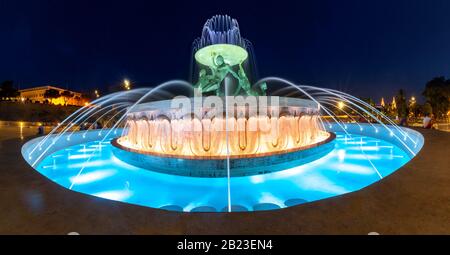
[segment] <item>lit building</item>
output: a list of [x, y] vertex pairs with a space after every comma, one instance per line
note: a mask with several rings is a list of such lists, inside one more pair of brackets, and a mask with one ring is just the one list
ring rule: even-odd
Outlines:
[[73, 95], [70, 97], [65, 97], [61, 96], [57, 98], [45, 98], [45, 92], [50, 89], [56, 90], [61, 94], [66, 89], [63, 89], [51, 86], [40, 86], [42, 87], [37, 87], [19, 90], [21, 102], [22, 101], [28, 100], [34, 103], [43, 103], [48, 102], [55, 105], [67, 105], [84, 106], [87, 101], [82, 99], [82, 94], [78, 92], [68, 91]]
[[391, 105], [392, 109], [396, 109], [397, 107], [395, 97], [393, 97]]

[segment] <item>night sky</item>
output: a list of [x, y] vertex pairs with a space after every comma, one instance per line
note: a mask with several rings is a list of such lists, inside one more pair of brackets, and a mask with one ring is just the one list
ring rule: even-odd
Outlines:
[[0, 0], [0, 81], [10, 79], [22, 88], [51, 84], [77, 91], [91, 91], [95, 88], [105, 89], [127, 78], [141, 86], [153, 86], [171, 79], [188, 79], [192, 41], [200, 35], [202, 26], [207, 19], [216, 14], [227, 14], [237, 19], [241, 29], [241, 34], [252, 42], [255, 49], [260, 77], [279, 76], [298, 83], [338, 89], [358, 96], [371, 97], [377, 101], [381, 96], [390, 97], [403, 87], [409, 95], [419, 96], [426, 82], [436, 76], [450, 76], [450, 0], [402, 1], [398, 0], [350, 1], [339, 0], [329, 1], [297, 1], [290, 3], [274, 1], [269, 5], [256, 2], [232, 1], [224, 0], [174, 2], [168, 1], [81, 1], [30, 1]]

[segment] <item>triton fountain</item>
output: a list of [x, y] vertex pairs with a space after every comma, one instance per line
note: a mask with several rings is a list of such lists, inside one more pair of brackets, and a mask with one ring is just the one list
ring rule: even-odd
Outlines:
[[[228, 16], [218, 15], [205, 22], [200, 38], [194, 41], [192, 49], [192, 82], [173, 80], [152, 88], [142, 88], [114, 93], [95, 100], [91, 104], [76, 111], [46, 136], [32, 139], [21, 148], [24, 158], [31, 166], [51, 180], [71, 190], [108, 199], [169, 210], [189, 212], [228, 212], [278, 209], [352, 192], [365, 187], [392, 173], [415, 156], [423, 146], [423, 137], [416, 131], [395, 125], [388, 117], [360, 99], [339, 91], [306, 85], [298, 85], [281, 78], [271, 77], [258, 80], [253, 45], [241, 36], [237, 21]], [[95, 123], [102, 123], [102, 129], [92, 129]], [[345, 121], [339, 118], [342, 114], [348, 117]], [[354, 120], [363, 119], [363, 123]]]

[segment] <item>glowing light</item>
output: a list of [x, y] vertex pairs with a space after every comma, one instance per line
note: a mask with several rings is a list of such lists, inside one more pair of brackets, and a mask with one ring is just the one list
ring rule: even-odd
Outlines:
[[340, 149], [337, 151], [339, 162], [343, 162], [345, 159], [345, 155], [346, 153], [344, 149]]
[[89, 152], [93, 152], [97, 150], [98, 149], [90, 148], [92, 149], [84, 148], [76, 151], [79, 152], [83, 152], [81, 153]]
[[367, 142], [361, 141], [353, 141], [349, 142], [349, 140], [346, 144], [352, 145], [353, 144], [360, 145], [367, 144]]
[[96, 160], [94, 161], [85, 162], [73, 163], [71, 162], [69, 166], [69, 168], [74, 169], [79, 169], [83, 167], [87, 168], [96, 167], [101, 167], [108, 163], [108, 161], [106, 160]]
[[267, 192], [263, 192], [262, 191], [261, 196], [259, 200], [259, 203], [270, 203], [275, 204], [281, 207], [285, 207], [284, 204], [284, 202], [280, 199], [276, 197], [271, 193]]
[[416, 102], [416, 98], [413, 96], [412, 96], [409, 101], [410, 106], [414, 106]]
[[113, 191], [109, 191], [101, 192], [93, 194], [95, 196], [107, 199], [119, 201], [123, 201], [128, 198], [131, 197], [132, 194], [133, 193], [128, 190], [111, 190]]
[[19, 127], [20, 131], [20, 139], [24, 140], [22, 139], [24, 139], [23, 132], [24, 123], [22, 122], [19, 123], [20, 129]]
[[106, 145], [91, 145], [88, 147], [95, 148], [99, 148], [106, 147]]
[[[145, 152], [160, 154], [190, 156], [200, 157], [205, 156], [215, 156], [224, 157], [228, 155], [251, 155], [299, 149], [305, 146], [321, 142], [329, 138], [330, 134], [322, 130], [319, 121], [319, 117], [315, 115], [305, 115], [301, 116], [285, 116], [277, 118], [257, 117], [228, 118], [228, 125], [230, 129], [227, 140], [226, 132], [220, 130], [227, 121], [223, 119], [201, 119], [169, 120], [165, 119], [147, 120], [141, 119], [137, 120], [131, 119], [127, 120], [128, 131], [126, 135], [119, 138], [117, 142], [122, 146]], [[276, 131], [271, 131], [273, 126], [277, 126]], [[255, 127], [254, 131], [245, 127]]]
[[124, 84], [124, 88], [127, 90], [130, 90], [131, 88], [131, 84], [129, 80], [128, 79], [124, 79], [123, 84]]
[[88, 154], [74, 154], [76, 155], [72, 155], [68, 156], [69, 161], [70, 160], [75, 159], [83, 159], [88, 158], [92, 155]]
[[85, 184], [90, 183], [104, 179], [111, 176], [115, 174], [115, 171], [113, 170], [100, 170], [98, 171], [92, 172], [75, 176], [70, 178], [70, 181], [75, 184]]
[[255, 176], [251, 176], [250, 179], [251, 183], [255, 184], [264, 182], [264, 177], [261, 175], [253, 175]]
[[342, 110], [343, 109], [345, 105], [344, 102], [340, 101], [339, 103], [338, 101], [338, 108]]
[[348, 147], [347, 150], [354, 150], [361, 151], [362, 148], [365, 151], [379, 151], [380, 147], [381, 146], [365, 146], [361, 148], [361, 146], [351, 146], [353, 147]]

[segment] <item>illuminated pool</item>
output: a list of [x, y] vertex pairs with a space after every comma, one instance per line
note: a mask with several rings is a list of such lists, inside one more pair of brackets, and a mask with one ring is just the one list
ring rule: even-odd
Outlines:
[[[408, 129], [403, 129], [409, 133], [412, 151], [404, 150], [402, 143], [395, 142], [390, 133], [365, 130], [363, 135], [356, 131], [361, 129], [361, 125], [349, 124], [347, 133], [331, 128], [336, 134], [334, 148], [331, 152], [317, 160], [302, 165], [288, 164], [285, 170], [267, 174], [230, 178], [229, 186], [231, 207], [232, 211], [248, 211], [277, 209], [327, 198], [358, 190], [376, 182], [394, 172], [410, 160], [419, 151], [423, 144], [423, 138], [418, 132]], [[92, 136], [77, 139], [77, 132], [72, 135], [71, 145], [46, 154], [36, 166], [35, 169], [54, 182], [66, 188], [85, 194], [148, 207], [187, 212], [204, 211], [228, 211], [228, 178], [191, 177], [165, 174], [147, 170], [130, 165], [120, 160], [113, 155], [110, 142], [114, 135], [102, 141], [95, 131], [89, 131]], [[27, 143], [23, 148], [22, 155], [27, 155], [29, 149], [33, 147], [40, 137]], [[83, 139], [90, 140], [83, 143]]]

